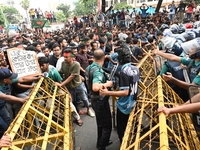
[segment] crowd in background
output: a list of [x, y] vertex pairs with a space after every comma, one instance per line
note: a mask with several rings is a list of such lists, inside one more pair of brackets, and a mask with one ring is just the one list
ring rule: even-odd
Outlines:
[[[60, 87], [64, 82], [70, 93], [76, 97], [72, 101], [79, 115], [87, 113], [94, 118], [94, 114], [89, 107], [91, 98], [88, 93], [89, 91], [85, 81], [86, 79], [86, 68], [94, 61], [93, 57], [96, 50], [100, 50], [105, 54], [103, 68], [106, 72], [110, 73], [114, 65], [119, 64], [118, 59], [119, 59], [118, 54], [122, 49], [130, 52], [131, 58], [130, 64], [135, 65], [146, 55], [146, 51], [151, 50], [145, 47], [150, 44], [156, 50], [153, 54], [165, 55], [157, 51], [160, 50], [175, 56], [180, 56], [183, 51], [180, 44], [196, 39], [200, 36], [199, 31], [199, 11], [194, 3], [186, 4], [182, 2], [177, 6], [173, 2], [169, 7], [169, 12], [165, 8], [159, 13], [146, 13], [149, 7], [144, 4], [140, 7], [140, 11], [138, 13], [134, 7], [132, 11], [125, 9], [115, 11], [113, 10], [107, 11], [105, 15], [101, 10], [98, 14], [91, 14], [88, 16], [83, 16], [79, 21], [77, 17], [74, 17], [74, 22], [66, 25], [64, 29], [53, 31], [47, 31], [39, 30], [35, 31], [31, 29], [23, 32], [22, 31], [16, 32], [11, 30], [8, 34], [4, 33], [0, 33], [0, 40], [1, 56], [0, 64], [1, 68], [10, 68], [9, 62], [7, 56], [7, 50], [14, 47], [17, 47], [24, 50], [34, 51], [40, 61], [41, 70], [44, 70], [44, 64], [49, 64], [54, 71], [60, 73], [64, 78], [60, 80]], [[72, 84], [69, 84], [73, 79], [69, 72], [65, 73], [65, 71], [69, 71], [71, 69], [65, 70], [66, 65], [62, 62], [69, 64], [72, 62], [78, 67], [73, 68], [80, 77]], [[24, 92], [19, 85], [13, 84], [12, 93], [15, 97], [16, 96]], [[36, 10], [31, 9], [32, 13], [31, 15], [34, 20], [35, 17], [40, 18], [45, 15], [40, 12], [40, 9]], [[167, 38], [177, 41], [168, 50], [166, 47], [166, 43], [162, 40]], [[15, 107], [12, 106], [14, 111], [9, 112], [11, 116], [15, 117], [21, 106]], [[79, 110], [78, 104], [84, 101], [84, 106], [87, 107], [87, 112]], [[194, 82], [200, 85], [198, 72], [196, 72]], [[32, 88], [32, 84], [28, 83], [28, 87], [25, 91]], [[77, 92], [78, 90], [84, 92], [81, 97]], [[190, 58], [192, 60], [200, 57], [200, 54], [194, 57]], [[78, 125], [83, 125], [79, 118], [77, 121]], [[119, 65], [118, 71], [123, 67]], [[169, 79], [169, 74], [164, 77]], [[79, 85], [75, 87], [74, 85]]]
[[39, 18], [46, 19], [51, 23], [56, 23], [56, 17], [54, 12], [52, 11], [47, 11], [43, 12], [40, 8], [36, 9], [33, 9], [33, 8], [29, 10], [30, 18], [33, 19]]

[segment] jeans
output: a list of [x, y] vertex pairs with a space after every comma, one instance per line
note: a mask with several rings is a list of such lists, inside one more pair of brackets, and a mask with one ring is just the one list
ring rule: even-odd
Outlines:
[[170, 21], [173, 21], [174, 19], [174, 14], [170, 14], [169, 17]]
[[8, 111], [5, 106], [1, 108], [0, 111], [0, 139], [9, 126], [11, 122], [10, 116]]
[[75, 94], [79, 96], [82, 101], [84, 102], [84, 106], [87, 107], [89, 106], [89, 103], [87, 94], [87, 90], [83, 81], [80, 86], [75, 89]]
[[186, 16], [189, 21], [192, 15], [192, 13], [186, 13]]
[[125, 26], [128, 27], [129, 27], [130, 22], [129, 19], [125, 19], [126, 21], [125, 22]]

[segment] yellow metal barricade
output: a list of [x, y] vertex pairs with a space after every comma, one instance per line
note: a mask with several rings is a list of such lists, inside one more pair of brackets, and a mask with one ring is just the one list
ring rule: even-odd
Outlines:
[[35, 86], [31, 94], [30, 98], [23, 106], [21, 110], [6, 132], [10, 134], [13, 142], [12, 147], [8, 148], [2, 148], [2, 150], [10, 149], [17, 150], [57, 150], [61, 149], [66, 150], [73, 150], [73, 137], [71, 115], [70, 107], [69, 94], [65, 90], [59, 87], [53, 85], [53, 81], [48, 78], [41, 78]]
[[171, 107], [175, 107], [175, 105], [179, 105], [183, 103], [182, 99], [180, 99], [178, 95], [170, 88], [166, 82], [162, 80], [161, 76], [158, 76], [155, 80], [144, 89], [138, 96], [138, 101], [136, 105], [130, 115], [129, 119], [125, 133], [121, 147], [121, 150], [166, 150], [170, 149], [185, 150], [199, 150], [200, 146], [198, 138], [190, 117], [189, 114], [183, 114], [179, 113], [177, 114], [173, 114], [167, 117], [163, 113], [159, 114], [157, 112], [158, 107], [162, 106]]

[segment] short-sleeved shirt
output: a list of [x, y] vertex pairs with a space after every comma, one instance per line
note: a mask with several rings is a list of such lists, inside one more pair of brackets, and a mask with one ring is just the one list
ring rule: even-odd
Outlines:
[[[3, 93], [7, 95], [11, 95], [11, 85], [6, 85], [0, 84], [0, 93]], [[2, 108], [5, 104], [6, 102], [5, 101], [0, 99], [0, 108]], [[18, 82], [18, 78], [14, 79], [13, 78], [12, 83], [17, 83]]]
[[[200, 61], [196, 62], [193, 61], [195, 60], [188, 58], [190, 57], [183, 57], [181, 58], [181, 62], [183, 65], [187, 65], [188, 66], [191, 62], [192, 67], [194, 65], [195, 66], [199, 66], [200, 65]], [[195, 83], [199, 85], [200, 85], [200, 73], [197, 73], [196, 77], [192, 80], [194, 81], [190, 81]]]
[[87, 60], [91, 58], [91, 56], [87, 54], [83, 54], [79, 53], [76, 57], [76, 59], [80, 64], [83, 69], [86, 69], [89, 65], [89, 61]]
[[117, 101], [117, 106], [120, 110], [121, 111], [123, 112], [123, 106], [122, 108], [123, 103], [131, 97], [134, 100], [136, 100], [137, 91], [138, 87], [138, 83], [140, 74], [139, 69], [135, 66], [134, 66], [129, 63], [126, 63], [128, 64], [123, 65], [120, 73], [119, 84], [119, 86], [120, 90], [129, 89], [129, 95], [127, 96], [120, 96]]
[[106, 80], [103, 69], [102, 68], [98, 63], [94, 62], [92, 64], [86, 68], [86, 72], [90, 72], [88, 71], [91, 70], [96, 67], [100, 69], [95, 70], [93, 73], [93, 78], [92, 83], [105, 83], [106, 81]]
[[70, 75], [75, 75], [75, 76], [70, 82], [66, 84], [66, 87], [69, 89], [73, 89], [79, 86], [80, 86], [80, 85], [82, 82], [80, 76], [80, 64], [78, 62], [74, 61], [72, 65], [68, 65], [66, 62], [62, 62], [62, 66], [60, 72], [63, 73], [64, 73], [65, 77], [66, 80]]
[[55, 82], [59, 82], [63, 80], [61, 76], [60, 75], [57, 70], [53, 69], [50, 69], [48, 73], [48, 77], [50, 78]]

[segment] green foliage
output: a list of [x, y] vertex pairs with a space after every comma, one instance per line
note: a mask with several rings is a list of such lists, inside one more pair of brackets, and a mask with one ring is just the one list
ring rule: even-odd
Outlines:
[[[191, 2], [193, 2], [198, 6], [200, 3], [200, 1], [198, 0], [194, 0]], [[184, 0], [185, 3], [190, 3], [191, 0]]]
[[83, 14], [87, 14], [85, 15], [92, 13], [97, 13], [97, 0], [91, 0], [83, 1], [85, 0], [80, 0], [78, 1], [73, 3], [75, 7], [75, 9], [73, 11], [74, 16], [82, 16]]
[[25, 9], [26, 11], [30, 6], [30, 1], [28, 0], [23, 0], [22, 2], [21, 0], [21, 4], [20, 2], [21, 7]]
[[68, 18], [69, 17], [71, 13], [70, 9], [70, 5], [64, 4], [63, 3], [61, 4], [57, 7], [57, 9], [62, 11], [65, 16], [65, 18]]
[[67, 22], [67, 20], [63, 12], [64, 11], [58, 11], [60, 12], [55, 12], [56, 20], [58, 23], [63, 23]]
[[16, 24], [20, 22], [21, 17], [17, 9], [14, 7], [3, 6], [2, 8], [4, 15], [6, 18], [8, 22], [8, 23], [12, 24]]
[[119, 9], [120, 11], [123, 7], [125, 10], [128, 6], [129, 9], [134, 8], [132, 6], [127, 4], [127, 2], [122, 2], [120, 3], [116, 3], [115, 7], [114, 5], [114, 10]]
[[4, 26], [4, 19], [0, 11], [0, 25], [3, 26]]

